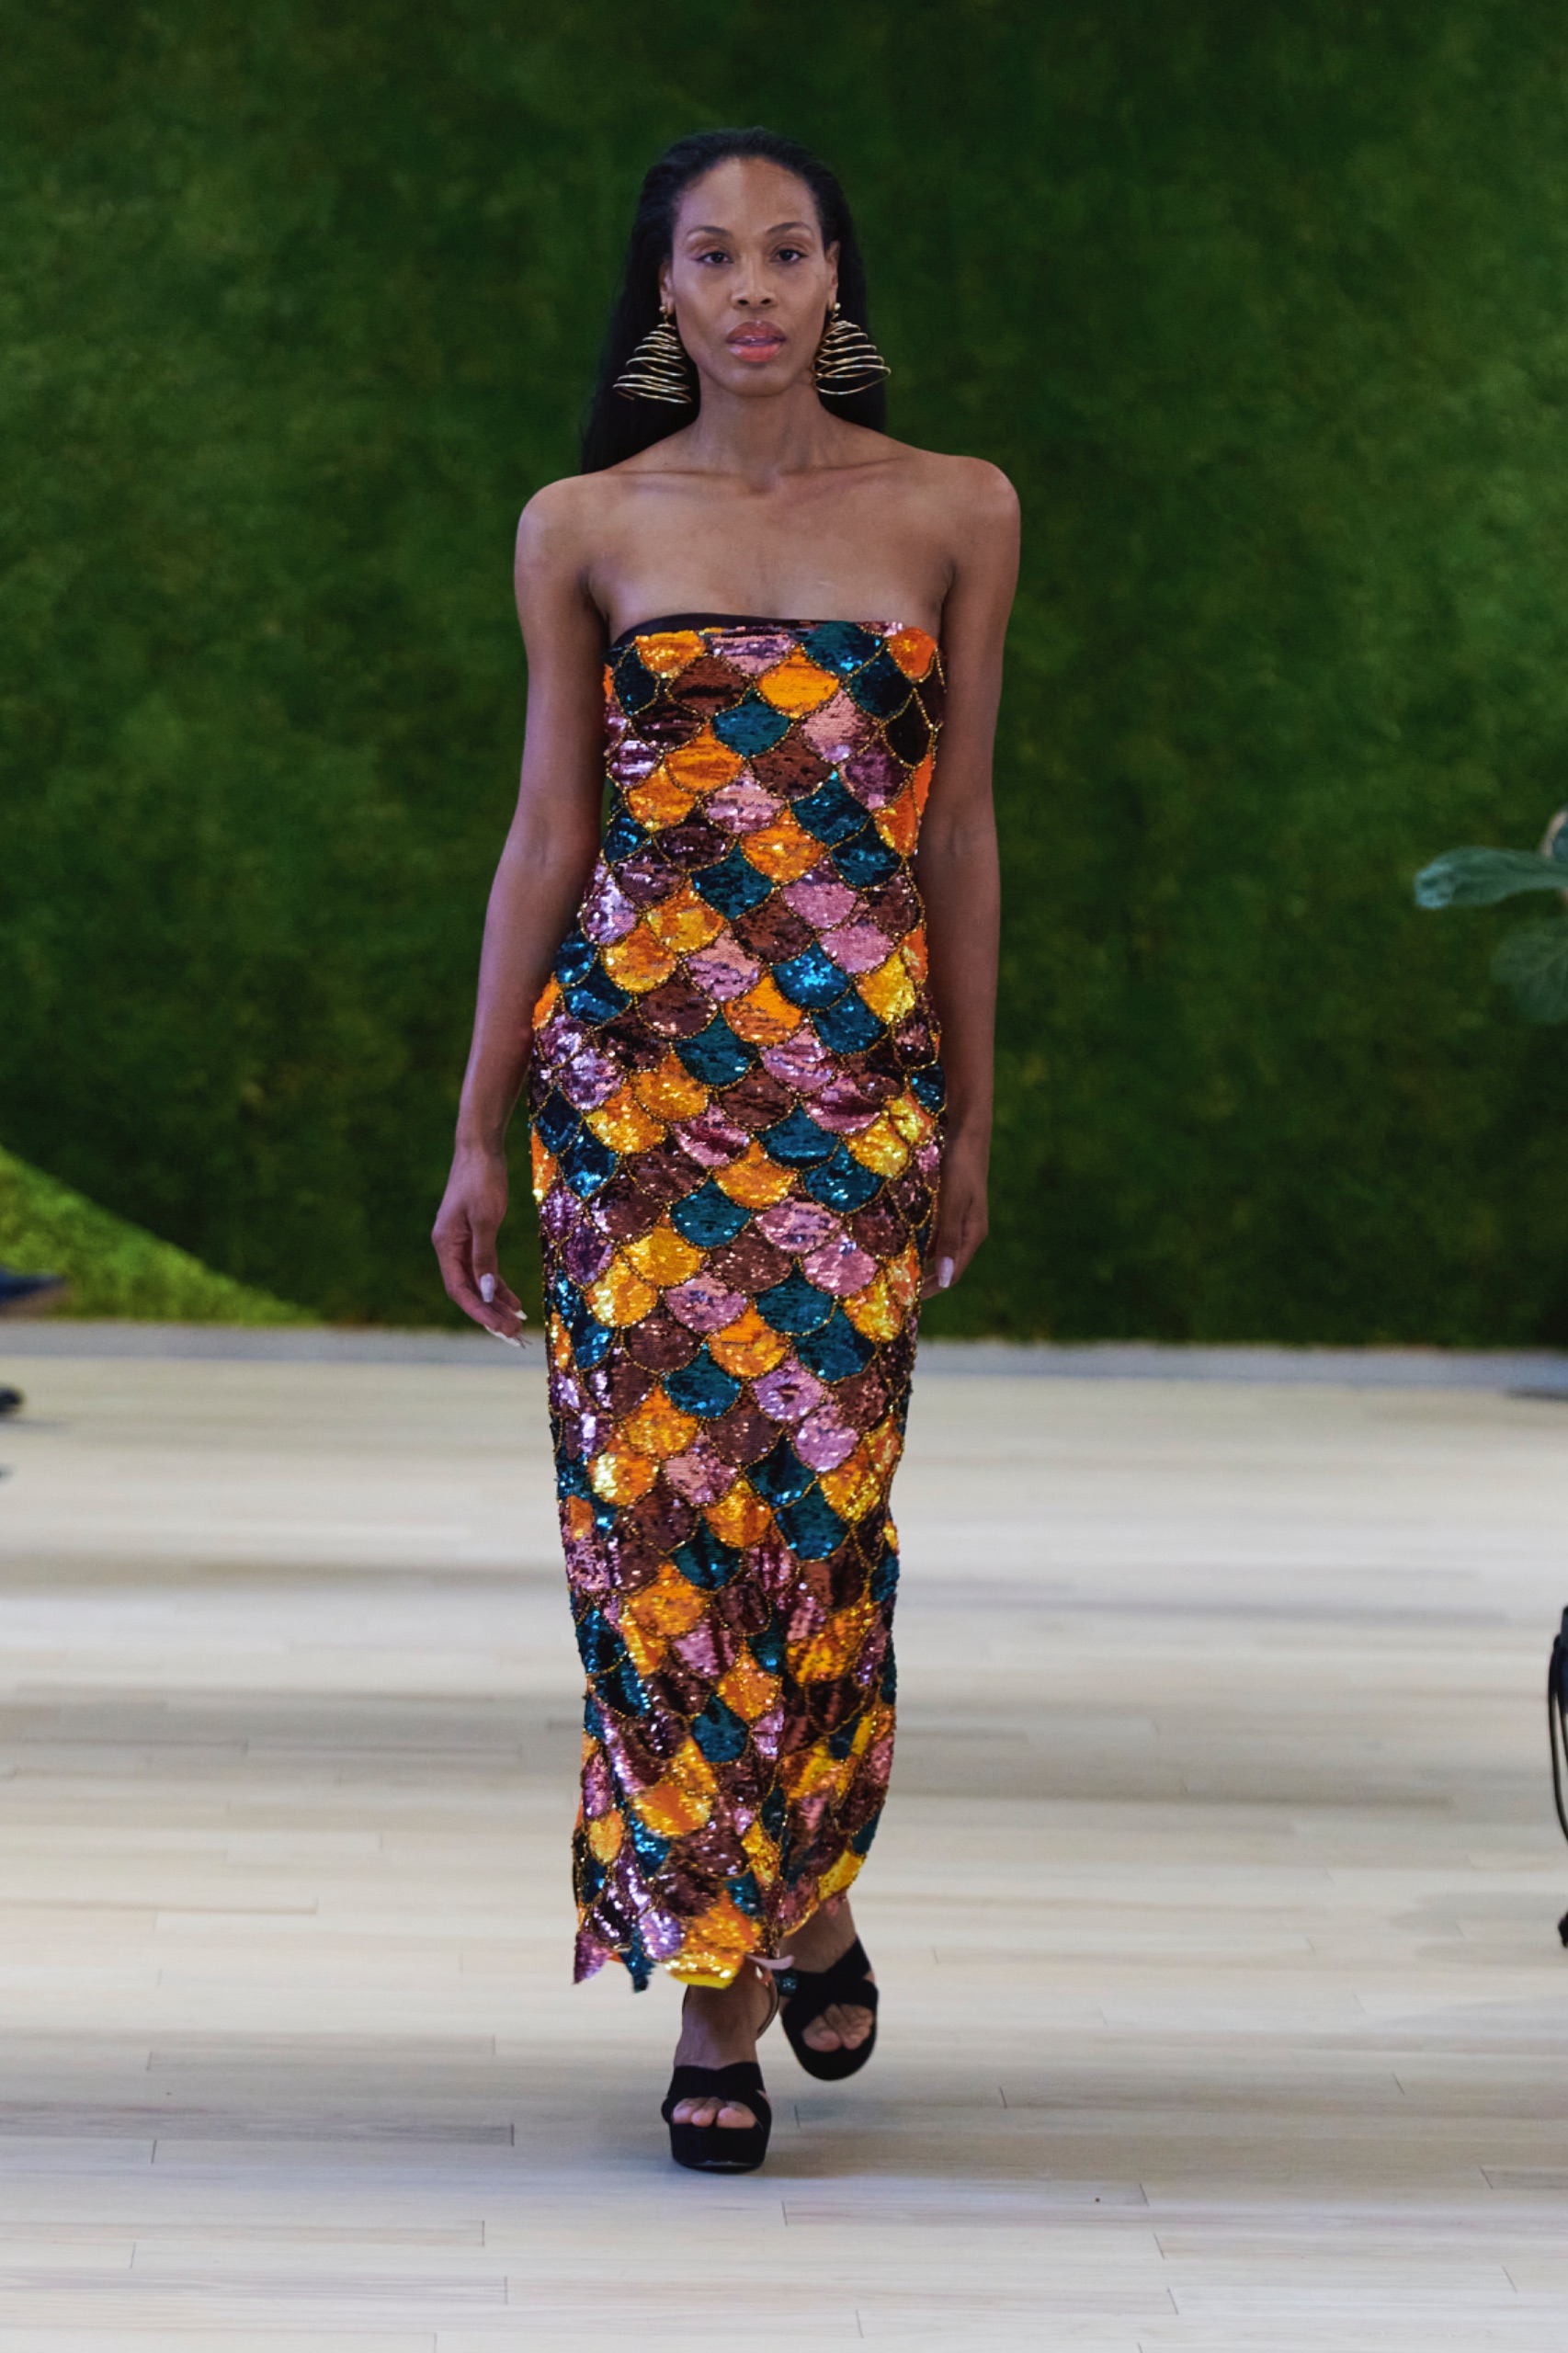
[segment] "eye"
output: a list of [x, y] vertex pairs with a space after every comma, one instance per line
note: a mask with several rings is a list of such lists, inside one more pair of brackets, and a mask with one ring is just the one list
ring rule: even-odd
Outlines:
[[723, 248], [710, 248], [698, 253], [692, 257], [700, 265], [726, 262], [729, 256]]
[[781, 261], [796, 261], [809, 258], [803, 249], [787, 246], [778, 249], [776, 257]]

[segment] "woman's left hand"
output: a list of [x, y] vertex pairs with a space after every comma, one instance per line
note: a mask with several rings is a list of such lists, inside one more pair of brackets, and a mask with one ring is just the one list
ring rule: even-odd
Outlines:
[[943, 1158], [937, 1223], [926, 1263], [921, 1296], [928, 1297], [949, 1289], [962, 1274], [988, 1232], [987, 1152], [984, 1144], [966, 1146], [961, 1138], [949, 1138]]

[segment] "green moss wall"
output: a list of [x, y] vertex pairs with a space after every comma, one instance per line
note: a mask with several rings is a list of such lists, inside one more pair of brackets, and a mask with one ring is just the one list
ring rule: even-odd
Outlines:
[[249, 1325], [300, 1324], [314, 1320], [292, 1305], [211, 1271], [190, 1255], [112, 1215], [0, 1148], [0, 1263], [15, 1272], [54, 1275], [64, 1279], [64, 1293], [50, 1300], [46, 1313], [64, 1316]]
[[1484, 977], [1495, 918], [1417, 915], [1409, 876], [1455, 841], [1528, 842], [1568, 789], [1568, 43], [1559, 10], [1506, 0], [1404, 0], [1383, 6], [793, 0], [793, 6], [397, 0], [167, 0], [150, 9], [0, 0], [9, 115], [0, 177], [0, 1138], [58, 1177], [241, 1279], [331, 1313], [408, 1320], [443, 1312], [424, 1238], [441, 1178], [487, 877], [512, 796], [526, 683], [507, 599], [511, 527], [533, 487], [574, 464], [574, 431], [640, 169], [669, 136], [703, 122], [763, 119], [820, 145], [844, 172], [861, 217], [900, 432], [1000, 460], [1023, 492], [1028, 543], [999, 754], [1007, 904], [995, 1235], [939, 1328], [1210, 1338], [1508, 1340], [1568, 1335], [1568, 1079], [1562, 1034], [1523, 1027]]

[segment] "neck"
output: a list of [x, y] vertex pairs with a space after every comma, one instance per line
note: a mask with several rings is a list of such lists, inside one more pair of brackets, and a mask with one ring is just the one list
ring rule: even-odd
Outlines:
[[704, 382], [699, 415], [684, 437], [687, 456], [702, 470], [744, 476], [755, 488], [767, 488], [780, 477], [828, 463], [843, 426], [824, 407], [810, 379], [804, 379], [776, 395], [745, 398]]

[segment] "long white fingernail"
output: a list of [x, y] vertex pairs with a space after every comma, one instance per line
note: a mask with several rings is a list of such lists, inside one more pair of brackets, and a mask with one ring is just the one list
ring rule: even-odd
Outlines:
[[492, 1274], [487, 1273], [480, 1276], [478, 1287], [482, 1299], [487, 1305], [493, 1303], [495, 1292], [495, 1277]]
[[481, 1327], [489, 1332], [491, 1336], [505, 1345], [520, 1349], [523, 1345], [521, 1339], [514, 1336], [498, 1332], [488, 1326]]
[[938, 1289], [945, 1290], [950, 1286], [954, 1278], [954, 1261], [949, 1257], [943, 1257], [938, 1261], [937, 1273]]

